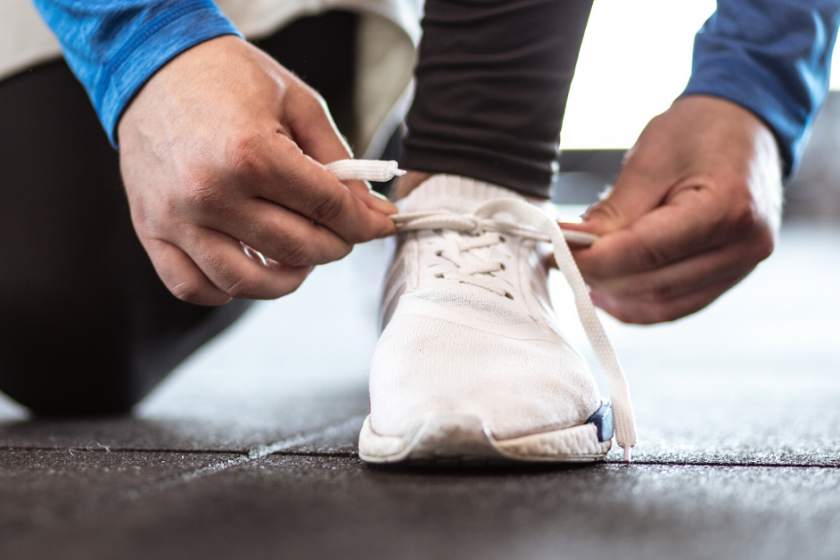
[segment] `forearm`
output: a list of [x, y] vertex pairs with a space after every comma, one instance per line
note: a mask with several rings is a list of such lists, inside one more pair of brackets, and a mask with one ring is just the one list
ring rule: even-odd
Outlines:
[[87, 91], [112, 144], [116, 146], [116, 126], [122, 113], [139, 89], [158, 69], [184, 50], [211, 38], [228, 34], [238, 34], [237, 30], [210, 0], [87, 0], [83, 2], [75, 0], [33, 0], [36, 6], [61, 43], [67, 62]]
[[706, 94], [730, 100], [753, 112], [768, 125], [776, 137], [784, 162], [784, 174], [788, 177], [795, 169], [803, 149], [807, 132], [827, 95], [830, 62], [840, 20], [840, 0], [718, 0], [718, 9], [698, 33], [695, 42], [692, 76], [684, 94]]

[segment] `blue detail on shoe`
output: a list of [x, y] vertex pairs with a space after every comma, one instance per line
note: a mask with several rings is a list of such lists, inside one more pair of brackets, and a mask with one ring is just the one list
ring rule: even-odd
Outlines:
[[610, 403], [602, 400], [602, 406], [588, 419], [586, 423], [593, 423], [596, 427], [598, 440], [602, 442], [611, 440], [614, 434], [614, 429], [612, 409]]

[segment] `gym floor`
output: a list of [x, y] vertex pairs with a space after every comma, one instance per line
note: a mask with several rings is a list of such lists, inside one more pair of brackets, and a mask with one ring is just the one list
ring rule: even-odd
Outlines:
[[[840, 547], [840, 364], [837, 319], [840, 314], [840, 223], [792, 220], [784, 227], [776, 253], [745, 281], [710, 307], [680, 322], [652, 327], [630, 327], [605, 318], [606, 326], [630, 380], [640, 436], [633, 465], [622, 464], [615, 449], [604, 463], [572, 468], [420, 470], [370, 467], [356, 457], [356, 438], [367, 411], [366, 370], [376, 335], [377, 288], [384, 264], [382, 244], [367, 244], [343, 261], [319, 268], [296, 295], [256, 306], [247, 317], [186, 362], [128, 418], [76, 421], [31, 421], [20, 408], [0, 396], [0, 557], [4, 559], [217, 558], [231, 557], [417, 559], [555, 559], [836, 558]], [[560, 297], [560, 313], [568, 317], [569, 302]], [[562, 297], [563, 280], [558, 274], [552, 281]]]

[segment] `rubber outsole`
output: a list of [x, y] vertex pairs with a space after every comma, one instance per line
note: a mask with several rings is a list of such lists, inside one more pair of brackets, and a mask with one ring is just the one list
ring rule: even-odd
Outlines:
[[581, 463], [602, 460], [610, 450], [612, 434], [612, 419], [610, 405], [605, 403], [587, 423], [569, 428], [503, 440], [495, 439], [480, 418], [472, 415], [446, 412], [427, 415], [417, 433], [407, 442], [401, 437], [380, 435], [373, 431], [369, 415], [365, 421], [359, 437], [359, 456], [366, 462], [380, 464], [409, 462], [430, 463], [438, 462], [447, 463], [457, 462], [472, 463]]

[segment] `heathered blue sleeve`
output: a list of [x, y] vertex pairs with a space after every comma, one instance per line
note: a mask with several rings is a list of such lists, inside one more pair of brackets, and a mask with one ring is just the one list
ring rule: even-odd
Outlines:
[[116, 147], [116, 126], [123, 111], [140, 88], [161, 66], [186, 49], [214, 37], [229, 34], [239, 34], [235, 27], [210, 0], [34, 0], [35, 5], [60, 42], [67, 62], [88, 93], [112, 144]]
[[806, 135], [827, 95], [831, 57], [840, 21], [840, 0], [717, 0], [717, 10], [699, 31], [695, 39], [692, 75], [683, 94], [709, 94], [730, 100], [750, 110], [763, 120], [775, 133], [785, 165], [784, 173], [787, 177], [795, 170], [804, 147]]

